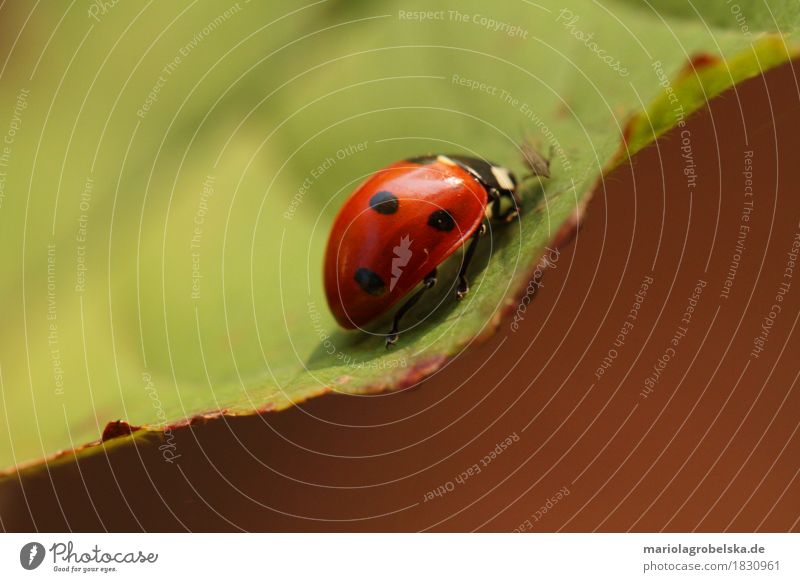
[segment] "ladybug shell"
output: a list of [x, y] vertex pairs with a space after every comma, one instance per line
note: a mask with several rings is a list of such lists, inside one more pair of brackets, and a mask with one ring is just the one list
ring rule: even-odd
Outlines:
[[481, 224], [488, 200], [487, 191], [471, 173], [447, 157], [439, 156], [420, 163], [412, 160], [397, 162], [375, 173], [349, 197], [335, 219], [327, 245], [324, 269], [325, 288], [328, 304], [338, 323], [345, 328], [361, 327], [384, 313], [420, 283], [430, 272], [462, 246]]

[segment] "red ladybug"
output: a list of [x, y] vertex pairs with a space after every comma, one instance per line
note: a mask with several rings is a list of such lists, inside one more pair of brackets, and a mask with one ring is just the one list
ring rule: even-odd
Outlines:
[[421, 283], [422, 287], [405, 301], [397, 311], [386, 341], [387, 349], [397, 341], [400, 319], [436, 281], [437, 267], [470, 239], [459, 274], [456, 297], [462, 300], [470, 289], [466, 272], [480, 236], [486, 232], [485, 219], [494, 217], [504, 221], [512, 220], [519, 213], [516, 197], [517, 181], [509, 170], [480, 159], [457, 155], [433, 155], [409, 159], [395, 163], [375, 173], [348, 198], [335, 219], [327, 245], [324, 268], [324, 278], [327, 301], [338, 323], [345, 328], [362, 327], [385, 313]]

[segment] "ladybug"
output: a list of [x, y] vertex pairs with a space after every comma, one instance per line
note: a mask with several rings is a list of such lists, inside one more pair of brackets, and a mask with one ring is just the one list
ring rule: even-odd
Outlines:
[[[324, 261], [324, 284], [328, 304], [337, 322], [346, 329], [361, 328], [384, 314], [421, 284], [420, 288], [395, 311], [392, 327], [386, 338], [386, 348], [390, 347], [398, 341], [400, 320], [436, 282], [438, 266], [462, 246], [468, 244], [458, 276], [456, 299], [462, 300], [469, 292], [469, 282], [466, 273], [480, 238], [486, 231], [486, 220], [493, 218], [507, 223], [518, 215], [517, 181], [513, 173], [505, 168], [477, 158], [459, 155], [428, 155], [396, 162], [376, 172], [351, 194], [338, 213], [329, 236]], [[548, 166], [526, 155], [534, 175], [548, 176]]]

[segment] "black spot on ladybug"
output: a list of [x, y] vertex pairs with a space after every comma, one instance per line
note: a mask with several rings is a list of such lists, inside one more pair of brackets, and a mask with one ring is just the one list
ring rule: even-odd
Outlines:
[[370, 295], [377, 296], [383, 295], [386, 291], [385, 284], [379, 275], [369, 269], [363, 267], [356, 270], [354, 277], [354, 279], [361, 289]]
[[399, 200], [395, 195], [387, 191], [379, 191], [370, 198], [369, 204], [371, 209], [381, 214], [389, 215], [397, 212], [399, 205]]
[[437, 210], [430, 214], [427, 224], [432, 227], [440, 231], [449, 232], [455, 227], [455, 221], [452, 215], [447, 210]]

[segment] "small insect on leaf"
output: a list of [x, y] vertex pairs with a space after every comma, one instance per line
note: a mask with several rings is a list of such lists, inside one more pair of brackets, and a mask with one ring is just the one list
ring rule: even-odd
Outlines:
[[553, 146], [551, 146], [547, 158], [542, 154], [538, 146], [531, 140], [527, 138], [520, 145], [524, 162], [531, 171], [530, 175], [525, 178], [536, 176], [546, 178], [550, 178], [550, 165], [553, 153]]

